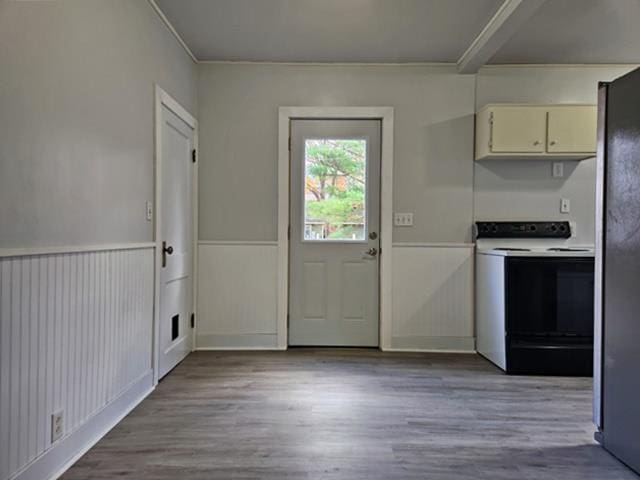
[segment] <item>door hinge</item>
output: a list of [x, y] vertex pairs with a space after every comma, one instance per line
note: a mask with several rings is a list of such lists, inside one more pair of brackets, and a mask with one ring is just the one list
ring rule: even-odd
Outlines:
[[192, 313], [191, 316], [190, 323], [192, 330], [195, 326], [195, 313]]
[[192, 149], [192, 163], [196, 163], [197, 156], [196, 149]]
[[291, 136], [289, 136], [288, 141], [288, 150], [291, 151]]

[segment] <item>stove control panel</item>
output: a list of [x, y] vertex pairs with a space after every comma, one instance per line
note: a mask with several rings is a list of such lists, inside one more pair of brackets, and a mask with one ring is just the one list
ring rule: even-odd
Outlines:
[[568, 221], [549, 222], [496, 221], [498, 222], [476, 222], [475, 227], [475, 234], [476, 238], [569, 238], [571, 235], [571, 229]]

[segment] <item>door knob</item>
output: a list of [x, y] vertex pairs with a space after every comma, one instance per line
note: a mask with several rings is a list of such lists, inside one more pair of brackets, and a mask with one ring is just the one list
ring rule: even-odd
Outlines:
[[172, 246], [167, 246], [167, 242], [163, 240], [162, 245], [162, 268], [166, 267], [167, 259], [167, 255], [171, 255], [172, 254], [174, 250]]
[[363, 252], [367, 255], [371, 257], [375, 257], [376, 256], [378, 252], [376, 248], [375, 247], [371, 247], [373, 248], [369, 248], [367, 251]]

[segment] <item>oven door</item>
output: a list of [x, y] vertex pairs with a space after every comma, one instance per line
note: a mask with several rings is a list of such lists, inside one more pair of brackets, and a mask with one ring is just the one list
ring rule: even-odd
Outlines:
[[593, 258], [544, 257], [508, 258], [505, 267], [506, 326], [507, 334], [506, 343], [507, 373], [516, 374], [590, 376], [593, 371], [593, 313], [594, 263]]
[[593, 343], [594, 258], [570, 257], [513, 257], [506, 260], [506, 300], [507, 334], [513, 340], [547, 342], [551, 344], [560, 343], [572, 344], [579, 341]]

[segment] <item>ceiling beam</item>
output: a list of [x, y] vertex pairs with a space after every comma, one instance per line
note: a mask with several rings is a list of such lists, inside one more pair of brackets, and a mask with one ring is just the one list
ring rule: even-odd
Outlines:
[[459, 73], [475, 73], [495, 55], [498, 51], [516, 32], [542, 5], [547, 0], [505, 0], [496, 13], [459, 59], [457, 65]]

